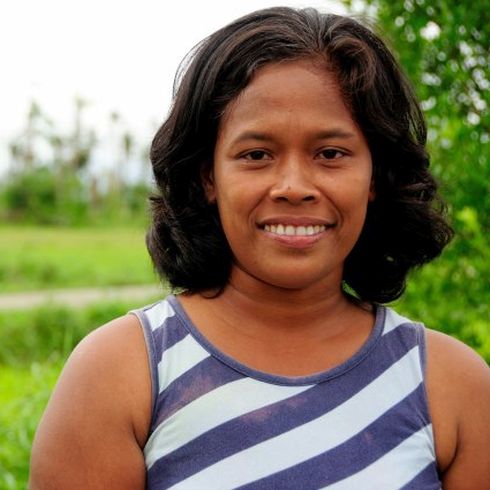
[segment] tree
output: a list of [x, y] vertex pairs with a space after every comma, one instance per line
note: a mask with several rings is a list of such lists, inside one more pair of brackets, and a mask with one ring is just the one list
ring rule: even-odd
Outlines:
[[0, 218], [10, 221], [62, 225], [75, 225], [90, 222], [141, 222], [146, 220], [146, 197], [149, 191], [148, 185], [142, 182], [130, 182], [128, 178], [130, 165], [136, 149], [136, 142], [117, 112], [110, 113], [112, 137], [115, 144], [111, 158], [112, 167], [105, 182], [99, 171], [91, 174], [93, 151], [97, 144], [96, 133], [84, 122], [84, 112], [88, 102], [78, 96], [74, 101], [74, 125], [68, 133], [60, 132], [42, 110], [38, 103], [33, 101], [27, 114], [25, 128], [16, 139], [10, 142], [10, 170], [4, 182], [0, 182]]
[[373, 17], [382, 37], [388, 40], [416, 89], [427, 119], [432, 170], [441, 184], [441, 192], [449, 204], [450, 215], [456, 230], [456, 239], [440, 260], [421, 270], [410, 282], [406, 298], [400, 306], [430, 325], [460, 337], [474, 346], [490, 361], [490, 264], [488, 260], [490, 252], [490, 113], [488, 109], [490, 102], [490, 1], [468, 2], [457, 0], [441, 0], [437, 2], [422, 0], [366, 0], [361, 4], [354, 0], [344, 0], [344, 4], [353, 11]]
[[[490, 110], [490, 80], [488, 68], [490, 64], [490, 0], [470, 3], [458, 0], [442, 0], [435, 2], [420, 0], [391, 1], [387, 0], [366, 0], [361, 10], [373, 12], [382, 35], [391, 41], [401, 63], [416, 89], [427, 119], [429, 130], [429, 145], [431, 150], [433, 171], [442, 184], [442, 191], [450, 203], [456, 218], [458, 212], [468, 207], [474, 210], [480, 224], [486, 233], [490, 228]], [[348, 0], [343, 2], [351, 7], [359, 2]]]

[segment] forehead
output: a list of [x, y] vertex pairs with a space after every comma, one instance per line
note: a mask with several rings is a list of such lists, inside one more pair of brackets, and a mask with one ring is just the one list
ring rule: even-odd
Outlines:
[[220, 122], [220, 132], [238, 128], [252, 124], [281, 124], [289, 118], [297, 120], [300, 115], [305, 123], [310, 118], [312, 124], [323, 124], [327, 125], [336, 124], [351, 126], [355, 125], [350, 111], [344, 101], [342, 93], [334, 73], [328, 68], [326, 63], [312, 60], [295, 60], [268, 64], [258, 70], [244, 90], [228, 105]]

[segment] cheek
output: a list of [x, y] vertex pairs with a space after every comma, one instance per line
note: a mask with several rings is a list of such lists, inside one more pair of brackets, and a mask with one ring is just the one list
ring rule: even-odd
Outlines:
[[344, 188], [343, 192], [338, 192], [336, 204], [341, 214], [341, 218], [346, 226], [345, 232], [351, 234], [359, 234], [364, 224], [368, 205], [371, 200], [372, 191], [365, 181], [356, 179], [356, 181], [352, 181], [349, 186]]
[[354, 210], [357, 207], [360, 211], [364, 208], [374, 195], [373, 187], [371, 183], [370, 173], [365, 173], [367, 174], [356, 176], [352, 176], [340, 182], [335, 188], [335, 194], [339, 207], [346, 209]]
[[260, 200], [260, 192], [257, 183], [240, 175], [221, 175], [217, 177], [215, 188], [216, 201], [220, 211], [220, 215], [229, 217], [240, 216], [240, 221], [252, 214]]
[[242, 194], [235, 189], [231, 189], [228, 191], [216, 193], [216, 201], [218, 208], [221, 224], [227, 238], [228, 242], [236, 241], [238, 235], [248, 222], [246, 203]]

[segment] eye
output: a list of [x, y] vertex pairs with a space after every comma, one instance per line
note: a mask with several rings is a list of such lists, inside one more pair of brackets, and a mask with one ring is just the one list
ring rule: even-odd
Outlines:
[[335, 148], [326, 148], [328, 149], [321, 150], [318, 154], [319, 157], [326, 160], [335, 160], [340, 158], [346, 155], [346, 152], [340, 150]]
[[258, 161], [270, 159], [270, 157], [267, 152], [266, 152], [262, 150], [253, 150], [243, 154], [242, 157], [243, 158], [247, 160]]

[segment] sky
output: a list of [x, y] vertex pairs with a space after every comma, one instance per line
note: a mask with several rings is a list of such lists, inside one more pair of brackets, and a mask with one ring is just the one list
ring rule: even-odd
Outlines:
[[278, 5], [285, 5], [298, 7], [311, 6], [334, 13], [343, 13], [343, 8], [337, 2], [328, 0], [311, 0], [304, 2], [297, 0], [181, 0], [173, 1], [157, 0], [5, 0], [0, 3], [0, 64], [2, 75], [0, 95], [0, 175], [8, 155], [8, 143], [20, 134], [25, 125], [26, 116], [31, 100], [36, 100], [61, 132], [68, 133], [73, 126], [74, 110], [74, 99], [77, 95], [87, 101], [84, 121], [104, 138], [108, 131], [110, 113], [117, 112], [121, 117], [121, 121], [141, 144], [149, 143], [156, 128], [164, 119], [170, 103], [174, 76], [180, 61], [193, 46], [209, 34], [237, 17], [257, 9]]

